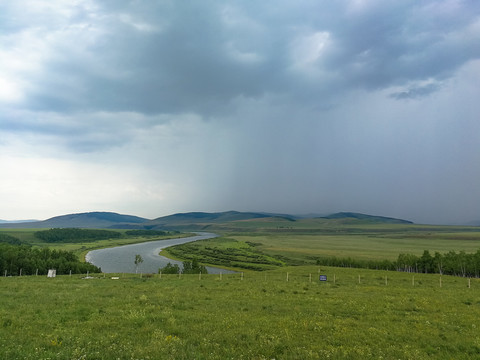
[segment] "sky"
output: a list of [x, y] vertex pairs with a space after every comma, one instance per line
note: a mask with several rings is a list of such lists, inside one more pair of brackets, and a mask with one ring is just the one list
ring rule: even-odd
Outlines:
[[46, 219], [57, 215], [93, 211], [112, 211], [151, 219], [179, 212], [239, 210], [295, 214], [325, 214], [347, 211], [402, 218], [419, 223], [452, 224], [480, 221], [480, 2], [476, 0], [329, 0], [267, 1], [31, 0], [0, 0], [0, 219]]

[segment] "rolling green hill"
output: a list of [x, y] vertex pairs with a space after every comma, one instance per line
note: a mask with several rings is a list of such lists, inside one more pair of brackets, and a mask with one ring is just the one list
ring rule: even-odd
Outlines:
[[340, 212], [333, 214], [329, 215], [321, 218], [328, 219], [355, 219], [373, 223], [379, 223], [400, 224], [413, 224], [413, 222], [405, 220], [388, 217], [369, 215], [360, 213], [348, 212]]
[[229, 211], [227, 212], [217, 212], [213, 213], [201, 212], [180, 213], [158, 218], [144, 223], [143, 226], [147, 228], [158, 229], [169, 229], [176, 228], [198, 230], [203, 229], [209, 225], [256, 219], [268, 218], [270, 215], [261, 213]]

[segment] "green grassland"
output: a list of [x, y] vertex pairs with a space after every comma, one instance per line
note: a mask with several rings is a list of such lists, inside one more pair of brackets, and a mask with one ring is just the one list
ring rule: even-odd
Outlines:
[[421, 254], [423, 250], [437, 251], [443, 253], [452, 250], [459, 251], [474, 252], [480, 249], [480, 231], [474, 238], [467, 237], [462, 234], [451, 233], [433, 234], [428, 235], [417, 233], [407, 235], [385, 234], [380, 235], [365, 233], [330, 235], [321, 234], [317, 235], [306, 234], [302, 235], [295, 234], [239, 235], [229, 235], [233, 239], [244, 242], [254, 242], [258, 244], [258, 249], [270, 255], [279, 255], [302, 261], [311, 261], [312, 258], [322, 256], [352, 257], [358, 259], [393, 260], [401, 253]]
[[[402, 273], [381, 271], [300, 266], [262, 272], [250, 272], [227, 275], [181, 275], [141, 277], [132, 275], [115, 280], [100, 275], [94, 279], [82, 279], [78, 276], [63, 276], [52, 279], [32, 276], [24, 277], [0, 278], [0, 359], [299, 359], [477, 359], [480, 352], [480, 281], [472, 278], [469, 289], [466, 278], [443, 276], [441, 288], [439, 275]], [[318, 282], [319, 272], [328, 276], [328, 282]]]
[[[115, 274], [101, 274], [90, 280], [77, 275], [49, 279], [44, 276], [0, 277], [0, 359], [292, 359], [478, 359], [480, 355], [480, 279], [389, 271], [314, 266], [317, 257], [330, 256], [393, 261], [401, 252], [421, 255], [426, 248], [432, 252], [463, 251], [472, 253], [480, 249], [480, 229], [473, 227], [428, 226], [409, 224], [381, 224], [349, 219], [316, 219], [293, 221], [280, 218], [273, 218], [208, 225], [204, 230], [220, 233], [221, 237], [172, 247], [166, 253], [184, 260], [195, 257], [205, 263], [231, 268], [265, 270], [216, 275], [117, 275], [119, 279], [111, 279]], [[154, 239], [138, 237], [66, 245], [41, 243], [33, 237], [33, 231], [4, 229], [6, 233], [34, 246], [46, 246], [73, 250], [79, 255], [89, 249]], [[317, 281], [320, 274], [327, 275], [328, 282]]]
[[[438, 252], [442, 254], [451, 251], [473, 253], [480, 249], [480, 227], [472, 227], [374, 223], [355, 219], [309, 219], [293, 221], [282, 218], [267, 218], [212, 225], [207, 229], [220, 233], [223, 237], [178, 246], [168, 249], [168, 253], [180, 259], [191, 259], [194, 255], [202, 262], [212, 264], [221, 264], [225, 266], [237, 266], [259, 270], [279, 266], [278, 261], [284, 265], [301, 265], [316, 264], [316, 259], [325, 257], [350, 258], [361, 260], [394, 260], [402, 253], [420, 256], [424, 250], [429, 250], [431, 254]], [[262, 264], [248, 261], [248, 254], [257, 257], [259, 253], [269, 260]], [[241, 248], [244, 258], [231, 256]]]

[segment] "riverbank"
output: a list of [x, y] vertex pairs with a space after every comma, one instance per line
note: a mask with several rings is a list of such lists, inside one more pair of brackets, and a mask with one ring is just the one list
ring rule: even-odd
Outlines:
[[[153, 241], [95, 250], [88, 252], [86, 256], [86, 260], [96, 266], [100, 267], [104, 273], [133, 273], [137, 272], [148, 273], [157, 273], [160, 268], [165, 267], [168, 263], [177, 264], [181, 269], [184, 261], [171, 259], [159, 254], [161, 250], [171, 246], [183, 244], [200, 240], [210, 239], [216, 237], [216, 234], [208, 233], [197, 233], [197, 236]], [[234, 272], [228, 269], [218, 267], [218, 265], [211, 266], [206, 266], [209, 273], [223, 273]], [[134, 262], [137, 255], [140, 255], [143, 260], [138, 267]]]
[[[201, 261], [200, 263], [208, 268], [214, 268], [223, 269], [233, 273], [237, 273], [246, 270], [233, 267], [230, 267], [222, 264], [222, 265], [206, 262]], [[169, 250], [169, 248], [165, 248], [160, 251], [159, 255], [172, 260], [180, 262], [187, 261], [190, 259], [178, 257], [172, 254]]]
[[124, 238], [103, 240], [93, 243], [78, 244], [81, 245], [78, 249], [72, 249], [73, 252], [77, 254], [80, 260], [86, 262], [86, 255], [91, 251], [121, 246], [137, 244], [147, 242], [158, 241], [162, 241], [171, 239], [188, 238], [197, 235], [193, 233], [180, 233], [178, 234], [172, 234], [164, 236], [144, 236], [128, 238]]

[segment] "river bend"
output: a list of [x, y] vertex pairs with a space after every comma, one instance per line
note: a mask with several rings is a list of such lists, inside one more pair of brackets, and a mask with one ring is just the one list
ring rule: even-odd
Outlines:
[[[135, 266], [134, 262], [136, 253], [141, 255], [144, 261], [138, 267], [138, 272], [145, 273], [157, 273], [159, 268], [166, 266], [169, 262], [172, 264], [178, 264], [182, 269], [182, 262], [170, 259], [160, 255], [159, 252], [163, 249], [171, 246], [217, 237], [217, 235], [212, 233], [196, 233], [199, 235], [191, 237], [153, 241], [95, 250], [93, 250], [87, 253], [85, 260], [101, 268], [103, 273], [135, 273]], [[213, 267], [207, 267], [208, 272], [212, 274], [217, 273], [232, 273], [232, 271]]]

